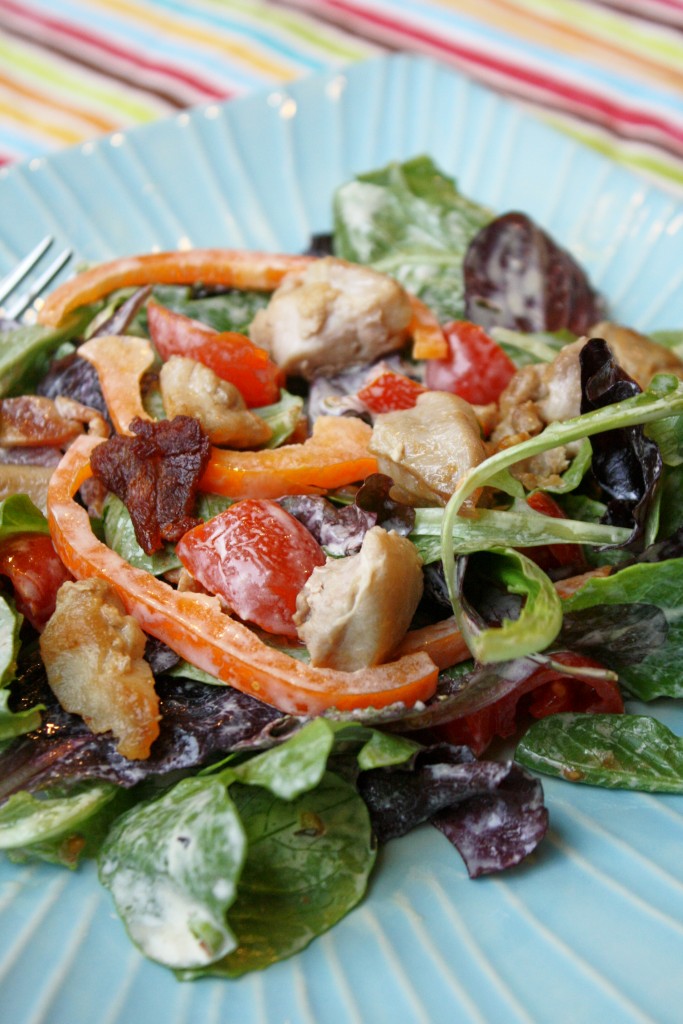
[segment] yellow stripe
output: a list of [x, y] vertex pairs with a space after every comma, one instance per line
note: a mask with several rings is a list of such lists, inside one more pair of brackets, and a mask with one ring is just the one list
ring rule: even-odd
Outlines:
[[184, 42], [191, 41], [228, 55], [276, 80], [292, 79], [301, 72], [293, 70], [291, 66], [265, 57], [257, 51], [233, 39], [221, 36], [219, 29], [211, 31], [202, 29], [185, 20], [178, 20], [169, 12], [159, 14], [137, 3], [130, 3], [125, 0], [89, 0], [101, 7], [129, 16], [134, 22], [144, 22], [167, 36], [175, 35]]
[[75, 144], [88, 137], [89, 133], [84, 129], [80, 132], [54, 123], [52, 120], [46, 120], [31, 113], [24, 107], [17, 107], [15, 103], [7, 103], [0, 99], [0, 116], [5, 117], [8, 121], [15, 122], [24, 132], [27, 128], [35, 130], [44, 136], [51, 137], [66, 145]]

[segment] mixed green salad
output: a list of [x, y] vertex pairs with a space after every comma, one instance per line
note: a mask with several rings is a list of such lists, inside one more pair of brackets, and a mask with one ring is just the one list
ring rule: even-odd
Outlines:
[[34, 326], [2, 321], [0, 362], [0, 846], [12, 860], [41, 859], [71, 868], [92, 857], [130, 936], [144, 954], [186, 978], [241, 975], [296, 953], [362, 900], [380, 846], [423, 824], [434, 825], [462, 856], [471, 877], [512, 869], [539, 846], [549, 825], [539, 773], [604, 787], [683, 792], [682, 742], [653, 716], [628, 713], [629, 702], [683, 697], [683, 330], [646, 337], [611, 320], [608, 306], [576, 261], [523, 212], [492, 212], [467, 199], [429, 158], [422, 156], [357, 177], [333, 196], [333, 231], [296, 256], [211, 250], [132, 257], [88, 269], [49, 296]]

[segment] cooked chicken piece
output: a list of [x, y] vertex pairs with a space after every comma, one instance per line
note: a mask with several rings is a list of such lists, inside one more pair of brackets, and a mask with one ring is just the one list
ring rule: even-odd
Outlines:
[[312, 664], [346, 671], [353, 671], [381, 663], [388, 657], [407, 631], [423, 591], [421, 560], [414, 546], [408, 539], [375, 526], [366, 534], [359, 553], [340, 559], [330, 559], [325, 565], [316, 568], [297, 597], [297, 608], [294, 619], [300, 637], [310, 652]]
[[375, 271], [328, 257], [313, 262], [305, 270], [289, 274], [273, 294], [267, 307], [256, 314], [249, 333], [254, 343], [267, 350], [286, 373], [311, 379], [320, 374], [330, 375], [356, 363], [366, 363], [402, 347], [412, 315], [410, 302], [404, 289], [391, 278]]
[[377, 457], [379, 470], [392, 477], [395, 486], [391, 493], [396, 499], [415, 505], [445, 505], [459, 481], [470, 469], [483, 461], [487, 454], [476, 415], [470, 404], [456, 395], [438, 391], [428, 391], [420, 396], [414, 408], [378, 415], [375, 421], [368, 450]]
[[648, 386], [653, 376], [661, 372], [671, 373], [683, 379], [683, 362], [672, 350], [627, 327], [608, 321], [603, 321], [592, 327], [589, 337], [603, 338], [611, 349], [618, 364], [644, 389]]
[[248, 409], [240, 392], [233, 384], [220, 378], [212, 369], [192, 359], [173, 355], [162, 367], [159, 378], [164, 408], [169, 418], [181, 415], [196, 417], [212, 443], [239, 449], [256, 447], [268, 441], [273, 431], [263, 419]]
[[[507, 447], [539, 434], [549, 423], [570, 419], [580, 414], [581, 400], [581, 375], [579, 353], [589, 339], [585, 337], [563, 348], [552, 362], [526, 366], [518, 370], [500, 397], [498, 422], [491, 435], [491, 443], [497, 448]], [[601, 337], [608, 343], [618, 364], [644, 389], [656, 372], [671, 372], [683, 377], [683, 362], [670, 350], [631, 330], [605, 321], [593, 327], [590, 337]], [[567, 469], [578, 448], [576, 444], [546, 452], [512, 466], [510, 471], [522, 481], [527, 489], [558, 483], [560, 475]]]
[[58, 591], [56, 609], [40, 637], [40, 648], [50, 685], [63, 709], [81, 716], [94, 733], [112, 732], [118, 741], [117, 751], [129, 759], [144, 759], [149, 756], [151, 744], [159, 734], [159, 703], [150, 666], [143, 658], [147, 638], [135, 620], [126, 614], [120, 599], [103, 580], [89, 579], [64, 583]]

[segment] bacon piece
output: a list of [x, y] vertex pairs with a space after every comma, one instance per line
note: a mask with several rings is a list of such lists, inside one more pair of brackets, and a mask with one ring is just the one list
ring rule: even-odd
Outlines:
[[174, 542], [200, 522], [192, 514], [198, 482], [209, 459], [210, 442], [196, 419], [178, 415], [174, 419], [155, 422], [135, 418], [130, 425], [133, 436], [114, 436], [96, 448], [91, 455], [92, 473], [126, 504], [132, 519], [138, 543], [148, 555], [160, 549], [166, 541]]

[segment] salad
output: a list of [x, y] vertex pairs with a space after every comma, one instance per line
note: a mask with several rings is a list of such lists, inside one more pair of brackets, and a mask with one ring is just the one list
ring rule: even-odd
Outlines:
[[597, 785], [681, 792], [681, 742], [652, 717], [625, 713], [624, 698], [680, 697], [681, 467], [683, 460], [683, 335], [646, 338], [616, 323], [578, 264], [524, 214], [491, 212], [466, 199], [427, 157], [420, 157], [349, 181], [334, 196], [334, 231], [301, 256], [209, 250], [144, 255], [86, 269], [47, 298], [36, 326], [6, 324], [1, 358], [4, 495], [0, 510], [2, 644], [0, 726], [0, 844], [13, 859], [39, 858], [73, 867], [92, 856], [131, 937], [145, 954], [189, 979], [206, 974], [233, 977], [292, 955], [362, 900], [380, 845], [431, 822], [462, 856], [472, 877], [513, 868], [541, 844], [548, 822], [539, 771]]

